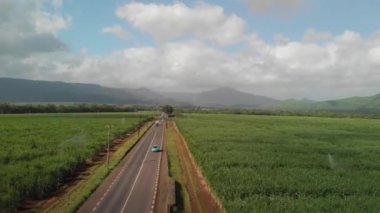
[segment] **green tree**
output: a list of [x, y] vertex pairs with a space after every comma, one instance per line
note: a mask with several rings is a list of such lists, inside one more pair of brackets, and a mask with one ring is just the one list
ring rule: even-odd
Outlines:
[[173, 107], [169, 105], [166, 105], [162, 107], [162, 111], [168, 114], [172, 114], [174, 110], [174, 108]]

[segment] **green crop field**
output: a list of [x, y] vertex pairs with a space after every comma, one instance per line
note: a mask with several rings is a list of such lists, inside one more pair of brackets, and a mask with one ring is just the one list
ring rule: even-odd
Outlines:
[[0, 208], [0, 212], [5, 211], [13, 211], [25, 198], [43, 198], [60, 187], [66, 177], [70, 176], [76, 168], [82, 166], [97, 153], [106, 147], [108, 136], [108, 129], [105, 125], [112, 125], [111, 139], [135, 127], [141, 118], [147, 118], [149, 114], [127, 113], [84, 113], [82, 114], [36, 114], [14, 115], [0, 115]]
[[380, 120], [372, 119], [327, 118], [272, 116], [226, 115], [213, 115], [185, 114], [177, 118], [177, 123], [189, 146], [195, 158], [203, 171], [213, 190], [220, 199], [226, 212], [380, 212]]

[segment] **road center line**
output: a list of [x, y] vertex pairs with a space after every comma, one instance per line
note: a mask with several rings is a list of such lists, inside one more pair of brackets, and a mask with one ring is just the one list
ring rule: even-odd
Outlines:
[[[160, 174], [160, 170], [162, 155], [162, 150], [160, 153], [158, 166], [157, 167], [157, 172], [155, 185], [153, 198], [152, 203], [151, 212], [153, 212], [155, 207], [156, 197], [157, 197], [158, 183]], [[165, 128], [163, 126], [162, 134], [161, 143], [160, 147], [162, 148], [160, 149], [163, 149], [163, 145], [164, 137]]]
[[[102, 202], [105, 196], [113, 185], [114, 185], [115, 181], [118, 181], [120, 179], [120, 175], [124, 172], [125, 168], [125, 166], [123, 166], [121, 170], [119, 172], [115, 179], [113, 180], [111, 185], [109, 186], [108, 187], [107, 191], [105, 192], [99, 201], [96, 207], [93, 208], [93, 211], [96, 211], [97, 206], [99, 206], [101, 202]], [[139, 142], [144, 139], [143, 138], [142, 136], [141, 138], [139, 138], [135, 147], [133, 148], [136, 149], [137, 149], [141, 147], [142, 145], [143, 144]], [[146, 136], [147, 139], [153, 132], [148, 130], [149, 132]], [[133, 154], [130, 156], [134, 156], [134, 152]], [[155, 136], [154, 134], [153, 138], [153, 140]], [[139, 146], [138, 148], [136, 147]]]
[[133, 183], [132, 187], [126, 200], [121, 211], [121, 213], [123, 212], [130, 197], [133, 191], [140, 174], [142, 170], [144, 164], [144, 160], [145, 161], [148, 154], [150, 150], [150, 146], [151, 147], [156, 136], [157, 132], [156, 131], [151, 142], [146, 153], [144, 158], [140, 167], [137, 175]]

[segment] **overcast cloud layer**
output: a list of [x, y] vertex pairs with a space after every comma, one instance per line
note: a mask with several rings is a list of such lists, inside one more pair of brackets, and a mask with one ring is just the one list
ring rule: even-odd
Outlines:
[[[115, 9], [115, 16], [129, 23], [138, 30], [155, 39], [156, 44], [152, 46], [129, 48], [102, 57], [94, 57], [84, 51], [78, 55], [68, 51], [67, 45], [57, 37], [56, 32], [69, 29], [72, 21], [69, 15], [60, 13], [59, 8], [64, 2], [56, 0], [50, 2], [46, 1], [0, 0], [0, 76], [21, 78], [93, 83], [116, 87], [142, 87], [170, 91], [199, 91], [224, 86], [231, 87], [256, 94], [279, 98], [301, 98], [324, 99], [380, 93], [380, 33], [374, 32], [371, 36], [363, 38], [359, 33], [348, 30], [337, 35], [326, 32], [321, 32], [311, 29], [305, 29], [303, 41], [292, 41], [281, 34], [273, 35], [276, 43], [268, 43], [246, 30], [246, 22], [236, 14], [227, 14], [221, 6], [202, 3], [189, 6], [182, 3], [174, 3], [169, 5], [157, 4], [129, 3]], [[98, 31], [125, 39], [130, 35], [122, 26], [111, 23]], [[301, 1], [288, 0], [291, 7]], [[234, 51], [228, 50], [235, 45], [242, 47]], [[252, 1], [253, 7], [256, 1]]]

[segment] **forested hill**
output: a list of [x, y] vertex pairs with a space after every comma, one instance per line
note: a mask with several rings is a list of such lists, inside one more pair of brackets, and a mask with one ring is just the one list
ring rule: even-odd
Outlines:
[[274, 110], [308, 112], [306, 111], [317, 112], [337, 112], [352, 113], [375, 114], [380, 113], [380, 94], [366, 97], [353, 97], [342, 99], [336, 100], [320, 101], [300, 100], [296, 100], [292, 99], [278, 102], [266, 108], [269, 109]]
[[212, 90], [205, 91], [198, 93], [175, 93], [177, 92], [161, 93], [161, 94], [175, 100], [190, 103], [195, 106], [210, 107], [221, 108], [225, 107], [234, 108], [256, 108], [262, 106], [266, 106], [278, 102], [278, 100], [273, 99], [269, 97], [261, 96], [239, 91], [235, 89], [227, 87], [223, 87]]
[[160, 93], [144, 88], [130, 89], [126, 88], [122, 89], [104, 87], [96, 84], [70, 83], [46, 81], [40, 81], [6, 78], [0, 78], [0, 102], [19, 102], [23, 103], [42, 102], [55, 103], [53, 102], [86, 103], [121, 104], [142, 104], [147, 105], [166, 104], [186, 106], [195, 106], [219, 108], [246, 108], [298, 112], [333, 112], [356, 113], [373, 114], [380, 113], [380, 94], [367, 97], [354, 97], [336, 100], [322, 101], [300, 100], [291, 99], [282, 101], [275, 100], [268, 97], [260, 96], [242, 92], [229, 88], [223, 88], [197, 93]]
[[138, 95], [121, 89], [108, 88], [93, 84], [69, 83], [60, 82], [40, 81], [5, 78], [0, 78], [0, 102], [69, 102], [92, 103], [103, 103], [120, 104], [131, 103], [136, 104], [149, 103], [149, 101]]

